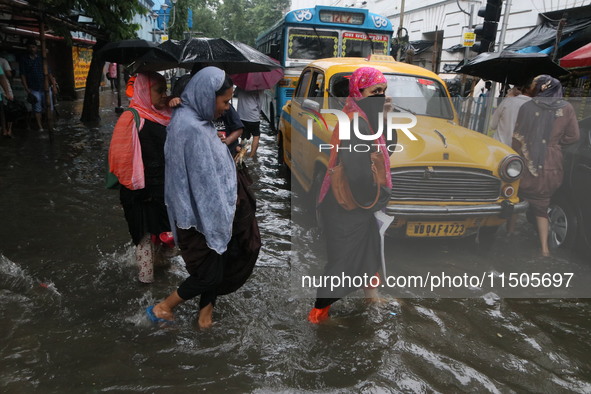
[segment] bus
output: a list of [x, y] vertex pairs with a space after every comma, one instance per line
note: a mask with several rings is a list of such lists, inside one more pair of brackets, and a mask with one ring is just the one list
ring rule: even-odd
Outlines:
[[258, 50], [279, 61], [284, 68], [284, 77], [273, 89], [267, 90], [261, 95], [261, 110], [269, 122], [272, 130], [276, 130], [283, 106], [291, 99], [300, 74], [304, 67], [313, 60], [331, 57], [366, 57], [372, 54], [381, 55], [389, 55], [393, 31], [391, 22], [387, 18], [364, 9], [322, 6], [300, 9], [288, 12], [281, 20], [258, 36], [256, 40], [256, 46]]

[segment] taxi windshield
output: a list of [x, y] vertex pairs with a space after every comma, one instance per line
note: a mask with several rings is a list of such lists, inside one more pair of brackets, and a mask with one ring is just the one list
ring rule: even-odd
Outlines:
[[[388, 82], [388, 88], [385, 96], [391, 97], [397, 111], [410, 112], [416, 115], [422, 115], [449, 119], [453, 119], [453, 111], [445, 89], [441, 83], [435, 80], [423, 77], [409, 75], [389, 74], [384, 74]], [[338, 108], [344, 104], [344, 99], [348, 94], [348, 83], [351, 73], [341, 73], [333, 76], [329, 85], [331, 101], [330, 107]]]

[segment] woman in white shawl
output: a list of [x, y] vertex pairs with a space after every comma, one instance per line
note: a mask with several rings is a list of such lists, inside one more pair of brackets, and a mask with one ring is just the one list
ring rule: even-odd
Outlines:
[[198, 325], [203, 328], [211, 326], [213, 310], [217, 295], [222, 293], [218, 290], [224, 279], [224, 267], [227, 256], [226, 251], [231, 238], [237, 198], [237, 177], [235, 164], [226, 145], [221, 142], [212, 121], [229, 109], [233, 91], [232, 81], [222, 70], [208, 66], [195, 75], [187, 85], [181, 97], [181, 106], [175, 110], [167, 130], [168, 134], [165, 147], [165, 199], [174, 236], [190, 275], [179, 287], [163, 301], [147, 309], [147, 315], [154, 323], [170, 323], [173, 319], [173, 309], [182, 302], [201, 295]]

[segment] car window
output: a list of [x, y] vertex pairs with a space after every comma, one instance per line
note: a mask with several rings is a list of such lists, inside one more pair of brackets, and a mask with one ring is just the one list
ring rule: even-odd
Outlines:
[[307, 88], [312, 74], [310, 70], [306, 70], [302, 75], [299, 80], [298, 85], [294, 94], [294, 99], [299, 99], [296, 101], [303, 101], [303, 98], [306, 97]]
[[[402, 111], [402, 108], [418, 115], [424, 115], [449, 119], [453, 118], [453, 112], [445, 89], [441, 83], [435, 80], [416, 76], [392, 74], [384, 74], [389, 83], [386, 95], [393, 98], [393, 103], [399, 107], [398, 110]], [[332, 76], [329, 86], [329, 96], [330, 96], [329, 107], [337, 109], [342, 108], [344, 102], [343, 98], [348, 95], [348, 83], [351, 73], [342, 73]]]
[[350, 94], [348, 89], [350, 74], [338, 74], [332, 77], [329, 84], [329, 108], [341, 110], [344, 106], [346, 97]]
[[312, 77], [308, 93], [308, 98], [315, 101], [319, 103], [322, 109], [324, 102], [324, 73], [317, 71], [315, 71], [312, 76]]

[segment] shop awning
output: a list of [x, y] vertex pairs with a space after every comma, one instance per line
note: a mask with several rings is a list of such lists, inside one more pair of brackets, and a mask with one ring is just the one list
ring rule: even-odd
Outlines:
[[565, 68], [574, 68], [591, 67], [591, 43], [590, 43], [574, 51], [560, 59], [560, 65]]
[[[541, 14], [544, 20], [521, 38], [508, 46], [504, 50], [529, 53], [534, 52], [542, 52], [545, 50], [551, 51], [551, 47], [556, 44], [556, 40], [559, 23], [559, 12], [555, 12], [550, 14]], [[576, 9], [569, 10], [565, 25], [562, 30], [561, 42], [559, 46], [568, 51], [568, 48], [577, 48], [589, 42], [591, 34], [591, 7], [587, 6]]]

